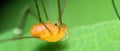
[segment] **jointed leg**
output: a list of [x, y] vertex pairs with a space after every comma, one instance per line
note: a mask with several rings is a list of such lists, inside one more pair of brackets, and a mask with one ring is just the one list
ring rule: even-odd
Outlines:
[[58, 0], [58, 14], [59, 12], [58, 22], [60, 25], [59, 24], [60, 28], [62, 26], [62, 22], [61, 13], [61, 9], [60, 0]]
[[117, 9], [115, 5], [115, 1], [113, 0], [112, 1], [113, 7], [118, 18], [120, 21], [120, 16]]
[[36, 6], [37, 11], [39, 20], [40, 23], [42, 23], [42, 21], [39, 8], [36, 0], [34, 0], [34, 2]]
[[41, 0], [41, 2], [45, 15], [48, 22], [49, 20], [46, 9], [44, 5], [43, 0]]
[[27, 17], [27, 16], [30, 12], [30, 8], [28, 7], [27, 6], [24, 10], [23, 17], [22, 15], [22, 20], [17, 28], [13, 30], [15, 32], [13, 32], [16, 36], [12, 38], [0, 40], [0, 43], [6, 42], [10, 41], [23, 39], [28, 38], [35, 38], [31, 36], [23, 36], [24, 34], [23, 30], [24, 31], [25, 24]]

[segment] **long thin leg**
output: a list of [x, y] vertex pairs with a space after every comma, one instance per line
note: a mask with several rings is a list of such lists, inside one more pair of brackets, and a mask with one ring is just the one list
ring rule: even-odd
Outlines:
[[119, 20], [120, 20], [120, 16], [116, 7], [114, 0], [112, 0], [112, 4], [116, 14]]
[[41, 2], [45, 15], [48, 22], [49, 20], [47, 13], [43, 0], [41, 0]]
[[10, 41], [19, 40], [29, 38], [36, 38], [32, 36], [21, 36], [23, 37], [18, 37], [12, 38], [1, 40], [0, 39], [0, 43], [2, 43]]
[[63, 3], [61, 5], [61, 18], [67, 5], [67, 1], [69, 0], [63, 0]]
[[[24, 32], [23, 32], [25, 27], [25, 24], [28, 17], [28, 15], [30, 13], [30, 7], [28, 6], [25, 7], [25, 9], [23, 10], [24, 12], [23, 12], [22, 20], [20, 21], [20, 24], [19, 27], [17, 28], [17, 31], [15, 31], [15, 29], [14, 29], [14, 34], [18, 34], [12, 38], [5, 39], [0, 41], [0, 43], [9, 42], [9, 41], [14, 41], [15, 43], [14, 46], [20, 46], [19, 48], [16, 48], [16, 51], [20, 50], [23, 51], [21, 46], [24, 44], [21, 42], [20, 41], [14, 41], [14, 40], [20, 40], [20, 39], [31, 38], [26, 36], [23, 36], [24, 35]], [[19, 33], [15, 33], [15, 32], [19, 32]], [[32, 37], [32, 36], [31, 37]]]
[[37, 13], [31, 8], [30, 9], [30, 15], [32, 16], [37, 20], [39, 20], [38, 17]]
[[34, 2], [36, 6], [37, 11], [38, 13], [39, 21], [41, 24], [42, 21], [39, 9], [38, 5], [36, 0], [34, 0]]
[[62, 25], [62, 23], [61, 12], [60, 0], [58, 0], [58, 11], [59, 15], [58, 20], [58, 24], [59, 22], [61, 27]]
[[[58, 22], [57, 23], [58, 25], [60, 25], [60, 22], [62, 21], [62, 16], [64, 11], [67, 4], [67, 0], [64, 0], [62, 1], [63, 3], [61, 4], [61, 7], [59, 3], [60, 3], [60, 1], [58, 1], [59, 2], [58, 5], [59, 5], [58, 7], [58, 9], [61, 9], [59, 10], [60, 11], [60, 14], [61, 16], [58, 15]], [[60, 19], [61, 18], [61, 19]], [[61, 21], [60, 21], [61, 20]]]
[[22, 19], [22, 20], [19, 25], [19, 28], [24, 29], [25, 24], [27, 17], [28, 13], [30, 13], [30, 8], [28, 7], [26, 7], [23, 14]]
[[[45, 15], [48, 22], [49, 20], [46, 9], [44, 5], [43, 0], [41, 0], [41, 2]], [[47, 26], [43, 23], [43, 25], [51, 34], [51, 32]]]
[[[24, 12], [22, 18], [22, 20], [19, 25], [18, 28], [19, 29], [23, 31], [24, 31], [25, 21], [26, 23], [27, 16], [30, 12], [30, 8], [29, 7], [25, 7]], [[20, 33], [22, 34], [16, 34], [18, 35], [12, 38], [0, 40], [0, 43], [2, 43], [10, 41], [23, 39], [28, 38], [35, 38], [31, 36], [23, 36], [24, 34], [24, 32]]]
[[39, 18], [39, 22], [42, 22], [46, 29], [50, 32], [50, 31], [47, 27], [42, 21], [41, 18], [40, 13], [37, 2], [38, 1], [34, 0], [37, 10]]

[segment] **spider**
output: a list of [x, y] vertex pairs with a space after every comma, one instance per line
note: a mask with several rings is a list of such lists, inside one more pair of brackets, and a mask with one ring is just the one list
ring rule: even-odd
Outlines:
[[68, 31], [67, 27], [62, 21], [62, 12], [63, 12], [61, 8], [61, 5], [60, 0], [57, 0], [58, 8], [58, 12], [59, 16], [58, 17], [58, 21], [55, 23], [53, 23], [49, 21], [45, 6], [43, 0], [40, 0], [41, 2], [42, 7], [47, 20], [47, 22], [45, 22], [40, 18], [42, 18], [40, 12], [38, 5], [37, 0], [34, 0], [34, 2], [37, 12], [39, 23], [36, 24], [31, 27], [30, 32], [30, 34], [33, 36], [23, 36], [24, 33], [23, 32], [24, 27], [23, 29], [26, 19], [27, 19], [27, 15], [31, 12], [31, 9], [28, 7], [26, 7], [23, 17], [23, 19], [21, 23], [21, 27], [20, 25], [19, 28], [15, 28], [14, 30], [14, 34], [17, 34], [17, 36], [9, 39], [1, 40], [0, 42], [4, 42], [14, 40], [18, 40], [26, 38], [36, 38], [42, 40], [44, 40], [50, 42], [55, 42], [60, 41], [66, 39], [67, 36], [68, 38]]
[[[0, 43], [3, 42], [14, 40], [18, 40], [26, 38], [36, 38], [50, 42], [55, 42], [59, 41], [63, 39], [63, 40], [67, 38], [66, 37], [70, 36], [69, 35], [67, 27], [62, 21], [62, 13], [64, 9], [62, 10], [60, 6], [61, 4], [60, 5], [60, 0], [56, 0], [58, 1], [58, 10], [59, 14], [58, 21], [57, 23], [51, 23], [48, 18], [46, 10], [44, 4], [42, 0], [40, 0], [42, 5], [42, 7], [44, 11], [47, 21], [48, 22], [43, 22], [42, 18], [41, 20], [40, 11], [36, 0], [34, 0], [34, 1], [37, 11], [39, 22], [38, 24], [33, 25], [33, 26], [30, 31], [30, 32], [32, 36], [23, 36], [24, 33], [23, 33], [25, 21], [27, 17], [27, 14], [31, 11], [29, 7], [26, 8], [24, 13], [23, 20], [20, 25], [22, 26], [18, 26], [20, 27], [14, 29], [14, 34], [17, 34], [17, 36], [12, 38], [1, 40], [0, 39]], [[115, 5], [115, 1], [113, 0], [111, 0], [114, 10], [119, 20], [120, 20], [120, 14], [119, 16], [118, 11]]]

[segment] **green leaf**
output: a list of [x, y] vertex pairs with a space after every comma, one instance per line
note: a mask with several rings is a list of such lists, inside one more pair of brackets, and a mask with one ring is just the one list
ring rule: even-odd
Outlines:
[[[119, 51], [120, 49], [120, 21], [114, 20], [113, 21], [103, 22], [91, 25], [85, 26], [80, 26], [72, 29], [71, 32], [71, 37], [69, 41], [70, 41], [72, 45], [69, 47], [71, 47], [70, 50], [67, 51], [77, 50], [80, 51]], [[75, 48], [72, 48], [73, 47]]]
[[[70, 35], [70, 37], [66, 40], [54, 43], [50, 43], [45, 41], [40, 40], [33, 38], [35, 39], [25, 39], [16, 41], [12, 41], [4, 43], [1, 43], [0, 46], [0, 51], [11, 51], [9, 50], [14, 51], [120, 51], [120, 21], [116, 20], [111, 20], [113, 21], [108, 21], [94, 24], [90, 25], [81, 25], [77, 27], [74, 27], [69, 29]], [[0, 40], [2, 37], [6, 38], [10, 38], [6, 36], [11, 35], [12, 35], [11, 31], [7, 31], [7, 33], [2, 33], [4, 34], [0, 36]], [[25, 33], [29, 35], [31, 34], [29, 33]]]

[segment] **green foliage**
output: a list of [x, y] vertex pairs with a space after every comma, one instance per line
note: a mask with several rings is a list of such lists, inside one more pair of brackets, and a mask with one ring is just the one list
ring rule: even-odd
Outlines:
[[[68, 3], [63, 14], [63, 21], [68, 27], [70, 34], [70, 36], [67, 40], [54, 43], [51, 43], [34, 38], [32, 39], [24, 39], [15, 41], [11, 41], [3, 43], [0, 43], [0, 51], [120, 51], [120, 21], [116, 20], [112, 20], [115, 19], [119, 19], [117, 18], [112, 5], [111, 0], [78, 0], [72, 1], [74, 0], [68, 0]], [[17, 20], [21, 20], [18, 18], [20, 17], [19, 15], [21, 11], [27, 3], [29, 5], [33, 8], [33, 10], [37, 11], [36, 10], [33, 0], [23, 0], [17, 1], [19, 0], [6, 3], [4, 4], [6, 5], [5, 7], [1, 7], [1, 13], [0, 18], [1, 16], [0, 23], [1, 21], [0, 32], [0, 40], [6, 39], [14, 37], [13, 33], [12, 28], [15, 28], [18, 23]], [[58, 16], [58, 13], [56, 0], [51, 1], [49, 0], [45, 0], [46, 9], [47, 9], [49, 17], [52, 22], [55, 22]], [[37, 20], [30, 14], [29, 13], [27, 21], [25, 25], [25, 35], [31, 35], [28, 32], [32, 26], [33, 25], [39, 22]], [[118, 11], [120, 11], [119, 2], [119, 0], [116, 0], [115, 3], [118, 9]], [[44, 19], [44, 12], [41, 10], [41, 14], [43, 19]], [[38, 2], [40, 9], [41, 9], [42, 9], [41, 4], [42, 3]], [[103, 22], [106, 21], [108, 22]], [[110, 21], [111, 20], [113, 21]]]
[[[77, 27], [74, 27], [69, 29], [70, 35], [70, 37], [66, 40], [54, 43], [51, 43], [44, 41], [33, 38], [34, 39], [25, 39], [21, 40], [13, 41], [2, 43], [0, 45], [0, 51], [120, 51], [120, 21], [116, 20], [112, 20], [112, 21], [103, 22], [90, 25], [81, 25]], [[10, 38], [12, 34], [11, 30], [9, 31], [8, 31], [4, 33], [1, 33], [4, 35], [1, 35], [0, 39], [5, 38]], [[28, 35], [31, 33], [25, 33]]]

